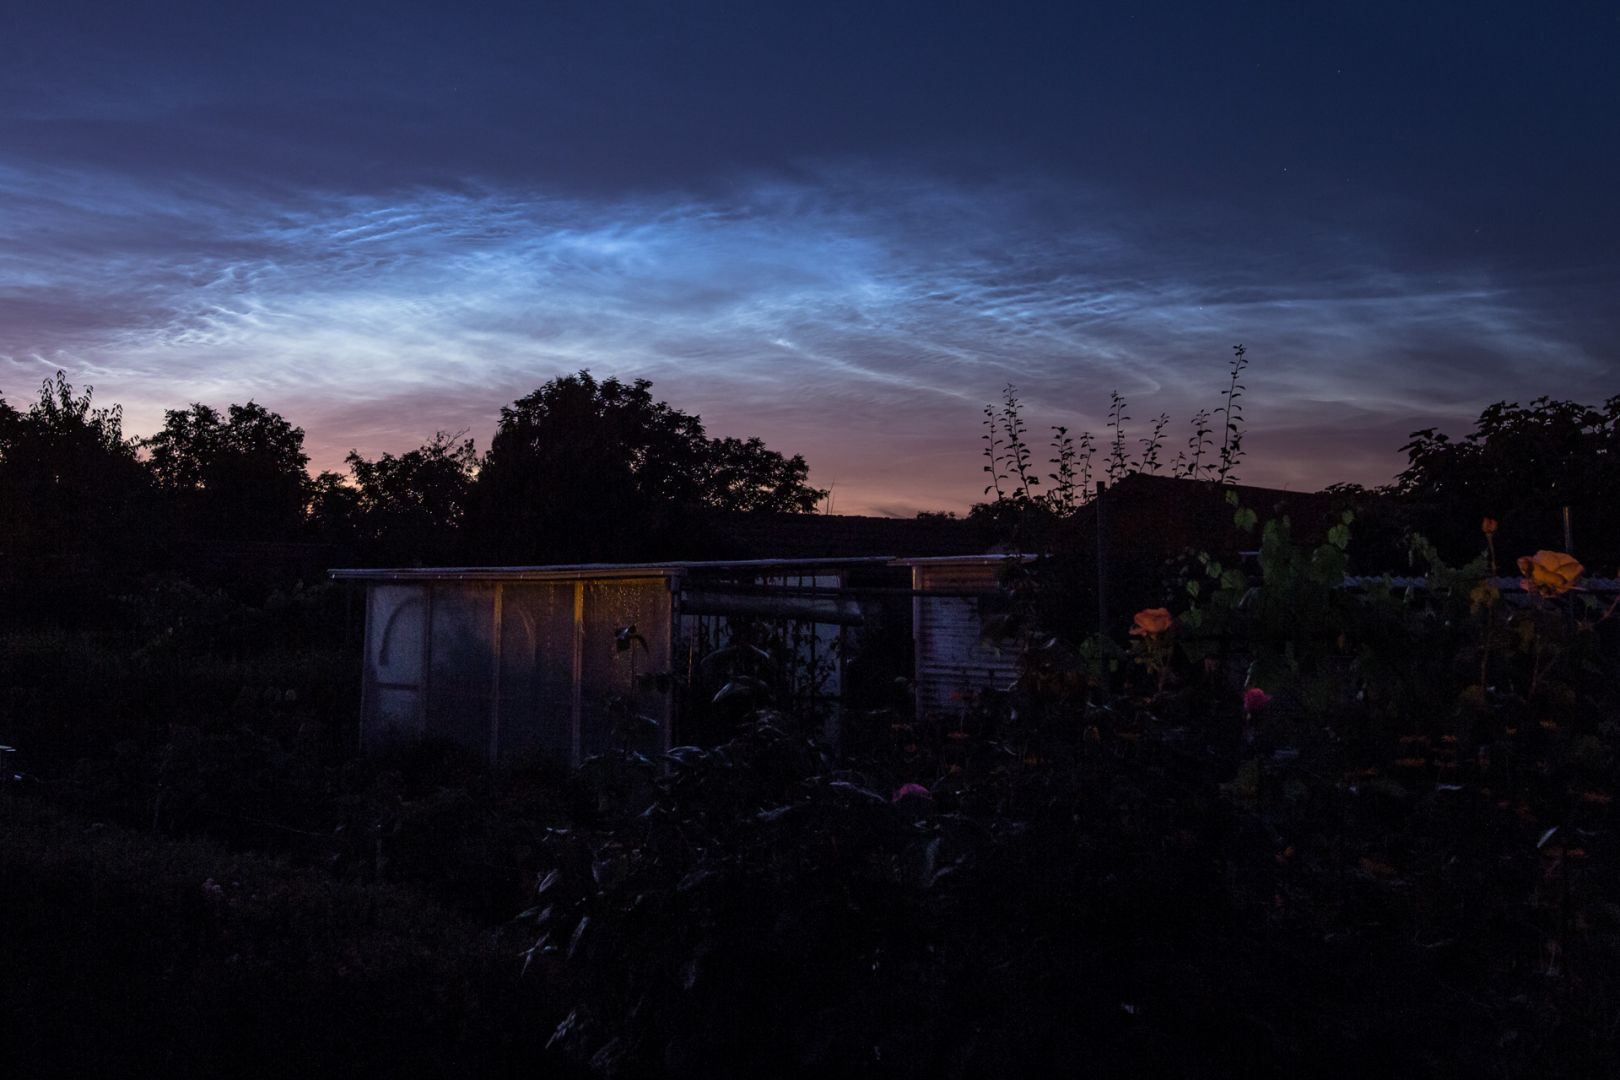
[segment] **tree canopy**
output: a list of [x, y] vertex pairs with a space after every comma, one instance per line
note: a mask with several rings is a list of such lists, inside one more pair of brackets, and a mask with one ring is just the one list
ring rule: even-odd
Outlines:
[[1455, 549], [1472, 550], [1481, 547], [1478, 530], [1481, 517], [1499, 520], [1498, 548], [1519, 553], [1563, 546], [1562, 508], [1570, 507], [1575, 551], [1594, 572], [1611, 573], [1620, 557], [1620, 543], [1614, 539], [1620, 520], [1614, 494], [1620, 491], [1620, 395], [1597, 407], [1542, 397], [1525, 406], [1501, 401], [1484, 409], [1472, 431], [1458, 441], [1433, 428], [1415, 432], [1403, 449], [1409, 462], [1392, 489], [1404, 501], [1424, 507], [1426, 519], [1418, 528]]
[[759, 437], [743, 439], [728, 437], [710, 441], [707, 450], [707, 463], [700, 500], [703, 504], [720, 510], [789, 513], [811, 512], [826, 496], [826, 491], [810, 487], [807, 482], [808, 466], [801, 455], [787, 457], [768, 449]]
[[161, 489], [175, 499], [185, 531], [193, 535], [234, 539], [290, 539], [300, 530], [305, 513], [308, 457], [303, 448], [304, 432], [279, 414], [253, 401], [229, 406], [224, 417], [212, 407], [197, 402], [185, 409], [166, 411], [163, 429], [141, 444], [148, 452], [151, 471]]
[[257, 541], [316, 541], [330, 547], [331, 566], [352, 559], [405, 565], [469, 559], [512, 562], [619, 560], [705, 554], [703, 512], [809, 512], [826, 494], [810, 485], [805, 459], [773, 451], [758, 437], [709, 437], [699, 417], [654, 398], [648, 380], [597, 379], [583, 371], [551, 380], [500, 411], [499, 426], [488, 452], [481, 457], [471, 439], [441, 432], [416, 449], [371, 458], [351, 450], [345, 471], [308, 476], [303, 429], [256, 401], [219, 408], [199, 402], [165, 412], [161, 429], [144, 441], [124, 437], [120, 408], [93, 406], [91, 389], [76, 390], [60, 372], [25, 410], [0, 399], [0, 553], [107, 565], [106, 552], [144, 552], [128, 569], [186, 570], [189, 557], [167, 558], [176, 539], [206, 546]]
[[346, 458], [353, 481], [355, 523], [361, 548], [384, 562], [444, 563], [452, 556], [471, 500], [478, 467], [478, 457], [473, 441], [440, 431], [422, 447], [397, 455], [385, 453], [373, 462], [352, 450]]
[[23, 412], [0, 400], [0, 555], [31, 560], [72, 561], [79, 568], [122, 564], [143, 538], [138, 522], [148, 506], [149, 484], [132, 442], [123, 436], [121, 407], [95, 408], [92, 387], [78, 393], [60, 372], [42, 384], [38, 398]]
[[501, 410], [499, 426], [483, 464], [478, 483], [478, 529], [487, 557], [508, 561], [624, 559], [670, 550], [695, 509], [809, 512], [825, 494], [807, 484], [808, 467], [801, 456], [786, 457], [767, 448], [760, 439], [708, 438], [699, 418], [652, 398], [650, 381], [598, 380], [585, 371], [555, 379]]

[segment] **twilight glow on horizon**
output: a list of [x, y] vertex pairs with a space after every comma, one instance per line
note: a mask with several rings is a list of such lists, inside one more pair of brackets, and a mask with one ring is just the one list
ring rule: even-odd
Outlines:
[[36, 5], [0, 18], [0, 394], [21, 404], [57, 369], [124, 408], [127, 433], [151, 434], [166, 408], [257, 400], [305, 429], [313, 468], [341, 469], [343, 454], [409, 450], [441, 430], [467, 430], [483, 449], [502, 405], [572, 370], [652, 380], [655, 396], [702, 417], [711, 435], [752, 435], [805, 458], [841, 513], [963, 509], [980, 496], [979, 410], [1015, 383], [1036, 440], [1054, 423], [1103, 434], [1110, 390], [1128, 398], [1133, 442], [1165, 411], [1172, 457], [1196, 408], [1216, 409], [1232, 344], [1248, 347], [1246, 482], [1301, 488], [1390, 479], [1409, 431], [1435, 425], [1460, 435], [1486, 403], [1547, 395], [1598, 403], [1620, 391], [1620, 9], [1611, 4], [1245, 5], [594, 3], [243, 5]]

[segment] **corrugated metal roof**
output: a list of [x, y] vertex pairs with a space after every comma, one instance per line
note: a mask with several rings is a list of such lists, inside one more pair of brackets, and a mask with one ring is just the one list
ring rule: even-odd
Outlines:
[[808, 570], [817, 568], [863, 565], [887, 565], [893, 561], [892, 555], [857, 557], [690, 561], [673, 561], [653, 563], [600, 563], [497, 567], [429, 567], [332, 569], [327, 572], [333, 580], [386, 581], [476, 580], [501, 581], [676, 577], [695, 571], [772, 570]]
[[906, 567], [935, 565], [986, 564], [993, 564], [1015, 559], [1026, 561], [1033, 560], [1036, 556], [1025, 553], [986, 553], [988, 554], [951, 555], [897, 558], [891, 561], [890, 565]]

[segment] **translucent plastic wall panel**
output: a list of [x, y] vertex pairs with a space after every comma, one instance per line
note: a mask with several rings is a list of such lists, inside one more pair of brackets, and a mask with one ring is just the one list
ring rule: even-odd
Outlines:
[[490, 751], [494, 680], [494, 615], [495, 585], [479, 582], [434, 584], [432, 593], [428, 683], [427, 735], [449, 738], [484, 755]]
[[574, 640], [574, 583], [508, 585], [503, 589], [500, 652], [498, 760], [513, 761], [540, 751], [566, 758], [572, 753], [572, 683]]
[[428, 591], [426, 586], [379, 584], [368, 587], [367, 604], [363, 741], [369, 747], [391, 738], [417, 736], [422, 733], [421, 689], [424, 657]]
[[[585, 583], [581, 693], [582, 697], [581, 756], [600, 752], [616, 744], [615, 726], [623, 723], [626, 711], [655, 718], [661, 727], [654, 728], [629, 725], [635, 736], [628, 743], [633, 749], [658, 750], [664, 746], [668, 692], [637, 687], [634, 675], [668, 673], [670, 666], [671, 593], [666, 579]], [[647, 647], [637, 642], [621, 652], [616, 641], [616, 631], [633, 626]]]
[[413, 737], [421, 732], [421, 700], [419, 690], [388, 687], [372, 687], [368, 699], [369, 720], [374, 721], [368, 725], [368, 745], [372, 744], [371, 736], [376, 735], [384, 739], [408, 735]]

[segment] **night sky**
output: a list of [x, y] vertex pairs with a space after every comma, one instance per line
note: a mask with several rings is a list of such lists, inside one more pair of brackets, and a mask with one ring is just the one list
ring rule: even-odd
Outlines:
[[0, 392], [18, 405], [58, 368], [125, 408], [128, 433], [151, 434], [166, 408], [257, 400], [306, 428], [313, 467], [340, 468], [343, 454], [409, 450], [439, 430], [467, 429], [485, 447], [500, 406], [569, 370], [652, 379], [656, 395], [701, 416], [712, 434], [761, 435], [776, 449], [804, 454], [841, 513], [961, 509], [980, 495], [979, 409], [1014, 382], [1037, 432], [1056, 422], [1101, 432], [1111, 389], [1128, 398], [1134, 438], [1159, 411], [1171, 413], [1172, 453], [1194, 408], [1217, 408], [1232, 344], [1249, 348], [1247, 481], [1299, 488], [1392, 477], [1406, 433], [1433, 424], [1461, 433], [1486, 403], [1545, 395], [1597, 402], [1620, 390], [1620, 3], [1596, 3], [809, 3], [238, 4], [212, 3], [11, 3], [0, 14]]

